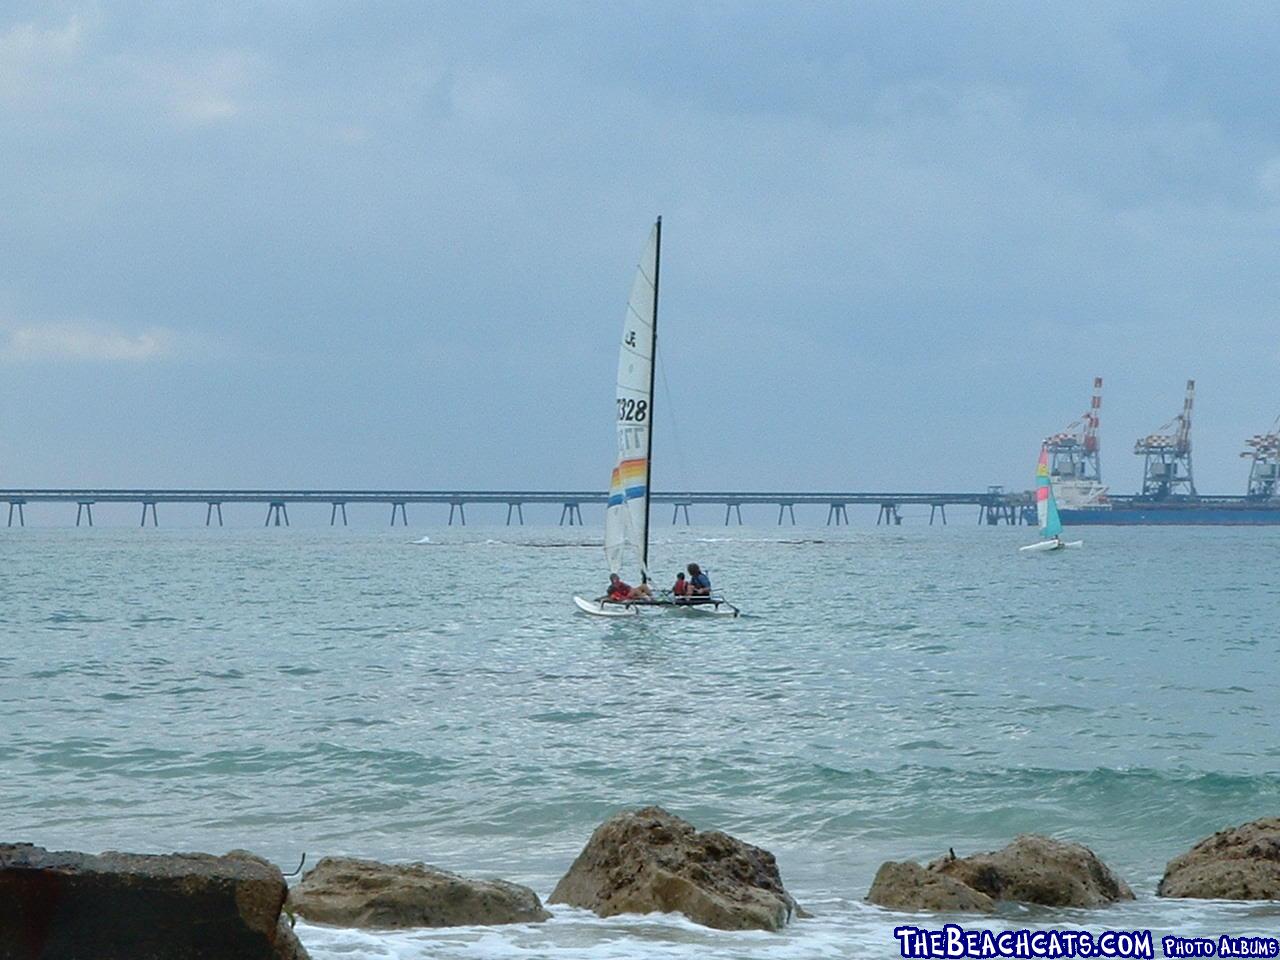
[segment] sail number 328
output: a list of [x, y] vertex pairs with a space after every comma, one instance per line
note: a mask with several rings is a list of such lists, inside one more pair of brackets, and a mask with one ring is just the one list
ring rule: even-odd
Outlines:
[[647, 419], [648, 407], [648, 401], [641, 400], [618, 398], [617, 402], [619, 420], [630, 422], [643, 422]]

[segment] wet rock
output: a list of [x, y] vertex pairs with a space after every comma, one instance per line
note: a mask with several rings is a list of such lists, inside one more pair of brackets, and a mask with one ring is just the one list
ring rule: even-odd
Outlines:
[[896, 910], [907, 911], [967, 912], [991, 913], [996, 905], [991, 897], [953, 878], [909, 862], [885, 862], [878, 870], [866, 899], [873, 904]]
[[626, 913], [678, 912], [698, 923], [718, 929], [760, 929], [777, 931], [801, 912], [783, 886], [773, 854], [718, 831], [698, 832], [693, 825], [659, 807], [651, 806], [617, 814], [596, 829], [566, 875], [560, 880], [548, 901], [586, 908], [603, 917]]
[[277, 936], [272, 960], [310, 960], [309, 956], [294, 932], [292, 924], [287, 916], [281, 915], [277, 925]]
[[1169, 862], [1157, 889], [1157, 895], [1165, 897], [1249, 900], [1280, 900], [1280, 818], [1264, 818], [1220, 831], [1198, 842], [1187, 852]]
[[292, 936], [282, 941], [281, 909], [288, 891], [278, 868], [250, 854], [220, 857], [203, 854], [143, 855], [111, 852], [95, 855], [8, 844], [0, 845], [0, 955], [7, 960], [92, 957], [96, 960], [256, 960], [305, 960], [306, 953]]
[[505, 881], [470, 879], [420, 863], [393, 865], [353, 858], [323, 858], [289, 893], [290, 910], [310, 921], [349, 927], [381, 928], [436, 927], [542, 922], [551, 916], [532, 889]]
[[928, 865], [928, 870], [956, 880], [994, 900], [1008, 900], [1052, 906], [1094, 907], [1134, 898], [1132, 891], [1091, 850], [1079, 844], [1026, 833], [1017, 837], [1001, 850], [962, 858], [951, 856], [938, 859]]

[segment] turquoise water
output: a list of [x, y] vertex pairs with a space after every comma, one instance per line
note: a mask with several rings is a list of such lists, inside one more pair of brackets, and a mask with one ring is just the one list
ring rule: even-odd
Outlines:
[[662, 529], [653, 554], [658, 571], [697, 559], [749, 614], [738, 621], [662, 616], [618, 623], [575, 613], [569, 595], [603, 588], [594, 529], [428, 529], [432, 544], [409, 544], [423, 530], [0, 529], [0, 817], [7, 839], [89, 851], [256, 850], [290, 870], [303, 852], [425, 860], [457, 871], [506, 876], [547, 894], [597, 824], [620, 806], [657, 802], [703, 826], [723, 828], [776, 853], [787, 885], [817, 916], [780, 935], [717, 933], [668, 917], [601, 919], [570, 909], [542, 926], [372, 935], [299, 924], [313, 957], [850, 957], [895, 955], [895, 915], [861, 903], [880, 861], [995, 848], [1028, 830], [1086, 842], [1136, 889], [1138, 903], [1102, 911], [1010, 911], [996, 923], [1146, 928], [1160, 934], [1277, 933], [1280, 906], [1156, 901], [1152, 893], [1166, 861], [1215, 828], [1280, 812], [1280, 738], [1275, 737], [1280, 653], [1280, 529], [1089, 529], [1083, 551], [1020, 557], [1027, 529], [1025, 528]]

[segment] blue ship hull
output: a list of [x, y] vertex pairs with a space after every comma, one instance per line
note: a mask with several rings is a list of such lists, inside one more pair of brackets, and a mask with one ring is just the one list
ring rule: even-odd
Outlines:
[[1220, 504], [1166, 503], [1137, 503], [1115, 504], [1109, 509], [1060, 509], [1062, 523], [1066, 526], [1093, 525], [1280, 525], [1280, 505], [1267, 506], [1243, 500]]

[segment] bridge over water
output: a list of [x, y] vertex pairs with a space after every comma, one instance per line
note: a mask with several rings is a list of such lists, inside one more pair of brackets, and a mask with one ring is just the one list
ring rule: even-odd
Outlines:
[[[448, 524], [466, 523], [466, 505], [495, 504], [507, 506], [506, 524], [524, 523], [523, 505], [552, 504], [561, 505], [560, 525], [582, 525], [581, 505], [603, 505], [607, 499], [603, 491], [527, 490], [184, 489], [151, 489], [86, 488], [82, 489], [0, 489], [0, 503], [8, 504], [8, 526], [25, 526], [25, 504], [62, 503], [76, 506], [76, 525], [93, 525], [93, 507], [97, 504], [133, 504], [141, 506], [141, 526], [158, 525], [158, 504], [205, 504], [207, 525], [223, 526], [223, 504], [257, 504], [266, 507], [265, 525], [289, 525], [288, 505], [315, 504], [330, 506], [330, 525], [347, 525], [346, 507], [351, 504], [382, 504], [390, 507], [390, 525], [408, 525], [407, 506], [411, 504], [449, 505]], [[710, 504], [725, 507], [724, 524], [742, 523], [742, 505], [778, 506], [778, 525], [789, 519], [794, 526], [796, 506], [827, 507], [826, 525], [848, 524], [848, 506], [865, 505], [878, 506], [877, 524], [900, 524], [902, 506], [929, 506], [931, 526], [936, 520], [947, 523], [946, 507], [977, 506], [979, 524], [1015, 524], [1034, 521], [1034, 501], [1030, 493], [1007, 493], [997, 486], [982, 492], [899, 492], [837, 491], [818, 492], [692, 491], [655, 492], [652, 503], [672, 507], [672, 522], [689, 521], [689, 506]]]

